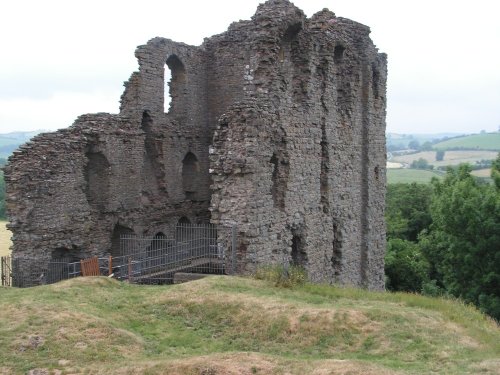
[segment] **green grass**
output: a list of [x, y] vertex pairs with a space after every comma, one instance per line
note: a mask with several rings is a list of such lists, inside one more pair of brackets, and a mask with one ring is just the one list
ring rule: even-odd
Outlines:
[[1, 289], [2, 307], [0, 311], [0, 373], [25, 373], [34, 368], [73, 373], [110, 374], [114, 373], [175, 374], [302, 374], [306, 373], [397, 374], [439, 373], [444, 374], [494, 374], [500, 363], [500, 331], [497, 325], [472, 307], [453, 301], [400, 293], [375, 293], [362, 290], [309, 284], [292, 288], [276, 288], [273, 283], [259, 280], [231, 277], [212, 277], [185, 284], [174, 286], [140, 286], [121, 283], [105, 278], [80, 278], [52, 285], [26, 289]]
[[413, 182], [426, 184], [431, 182], [432, 177], [436, 177], [441, 178], [442, 174], [432, 171], [427, 170], [411, 169], [387, 169], [387, 183], [391, 184], [394, 183], [411, 183]]
[[500, 131], [495, 133], [491, 133], [477, 134], [461, 137], [450, 139], [436, 144], [432, 147], [437, 150], [446, 150], [456, 148], [468, 149], [487, 150], [493, 150], [500, 151]]

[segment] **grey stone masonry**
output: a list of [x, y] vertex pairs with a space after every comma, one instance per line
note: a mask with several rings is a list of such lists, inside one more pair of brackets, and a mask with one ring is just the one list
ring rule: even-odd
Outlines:
[[[9, 226], [13, 233], [13, 256], [38, 265], [56, 259], [76, 259], [117, 254], [119, 235], [130, 233], [153, 236], [167, 231], [178, 222], [229, 224], [238, 227], [237, 268], [241, 274], [251, 273], [260, 265], [279, 263], [297, 264], [305, 268], [311, 281], [359, 286], [377, 290], [384, 289], [384, 268], [385, 234], [384, 211], [386, 171], [385, 131], [387, 59], [372, 43], [367, 26], [339, 17], [326, 8], [309, 18], [288, 0], [270, 0], [259, 6], [252, 19], [231, 24], [227, 32], [207, 38], [201, 46], [196, 47], [157, 37], [135, 50], [140, 67], [125, 84], [119, 114], [100, 113], [80, 116], [70, 128], [37, 136], [11, 156], [5, 169]], [[165, 111], [165, 92], [171, 96], [169, 108]], [[165, 80], [165, 70], [171, 71], [170, 83]]]

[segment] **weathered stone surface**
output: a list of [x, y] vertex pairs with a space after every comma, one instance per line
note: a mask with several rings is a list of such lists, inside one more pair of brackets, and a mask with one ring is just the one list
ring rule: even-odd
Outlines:
[[[120, 233], [154, 234], [166, 231], [179, 221], [229, 223], [238, 225], [238, 270], [246, 274], [260, 264], [290, 261], [305, 266], [312, 281], [355, 285], [383, 289], [385, 165], [386, 55], [379, 53], [369, 38], [369, 28], [323, 9], [308, 20], [302, 11], [286, 0], [271, 0], [259, 6], [251, 20], [232, 23], [227, 32], [208, 38], [199, 48], [156, 37], [135, 51], [141, 68], [126, 82], [119, 115], [101, 113], [79, 117], [70, 128], [38, 136], [13, 155], [5, 169], [7, 188], [7, 208], [13, 233], [13, 256], [30, 260], [36, 265], [62, 257], [79, 258], [116, 253]], [[164, 64], [171, 70], [170, 92], [172, 100], [168, 114], [164, 110]]]

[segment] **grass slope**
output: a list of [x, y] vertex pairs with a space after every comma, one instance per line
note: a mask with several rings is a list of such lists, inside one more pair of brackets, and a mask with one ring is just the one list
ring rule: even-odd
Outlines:
[[487, 150], [493, 150], [500, 151], [500, 131], [495, 133], [491, 133], [477, 134], [461, 137], [451, 139], [438, 143], [433, 146], [434, 149], [442, 150], [446, 150], [456, 148], [470, 149]]
[[379, 293], [317, 285], [307, 285], [292, 290], [276, 288], [267, 282], [233, 277], [212, 277], [186, 284], [173, 286], [143, 286], [131, 285], [104, 278], [79, 278], [52, 285], [26, 289], [1, 289], [0, 330], [0, 373], [24, 373], [35, 368], [54, 373], [133, 374], [413, 374], [431, 373], [454, 374], [494, 374], [500, 367], [500, 331], [498, 326], [473, 308], [455, 302], [404, 294]]
[[427, 170], [411, 169], [387, 169], [387, 183], [391, 184], [394, 183], [413, 183], [413, 182], [426, 184], [431, 182], [432, 177], [442, 178], [442, 174], [432, 171]]
[[5, 221], [0, 220], [0, 256], [5, 256], [10, 254], [11, 238], [12, 234], [6, 227], [7, 222]]

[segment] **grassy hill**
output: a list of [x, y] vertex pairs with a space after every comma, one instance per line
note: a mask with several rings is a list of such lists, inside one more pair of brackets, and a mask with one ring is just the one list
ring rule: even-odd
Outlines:
[[379, 293], [309, 284], [293, 289], [278, 288], [265, 281], [219, 276], [175, 286], [138, 286], [103, 278], [79, 278], [52, 285], [26, 289], [1, 289], [2, 305], [0, 313], [0, 374], [23, 373], [36, 368], [54, 373], [130, 374], [419, 374], [497, 374], [500, 367], [500, 330], [497, 325], [473, 308], [456, 302], [405, 294]]
[[402, 149], [409, 147], [409, 142], [416, 141], [420, 144], [427, 142], [433, 142], [431, 141], [442, 139], [446, 137], [448, 138], [463, 135], [463, 133], [444, 133], [422, 134], [405, 134], [391, 133], [386, 133], [386, 138], [387, 146], [398, 146]]
[[490, 133], [476, 134], [450, 139], [436, 144], [432, 147], [437, 150], [462, 149], [468, 149], [489, 150], [500, 151], [500, 131], [495, 133]]

